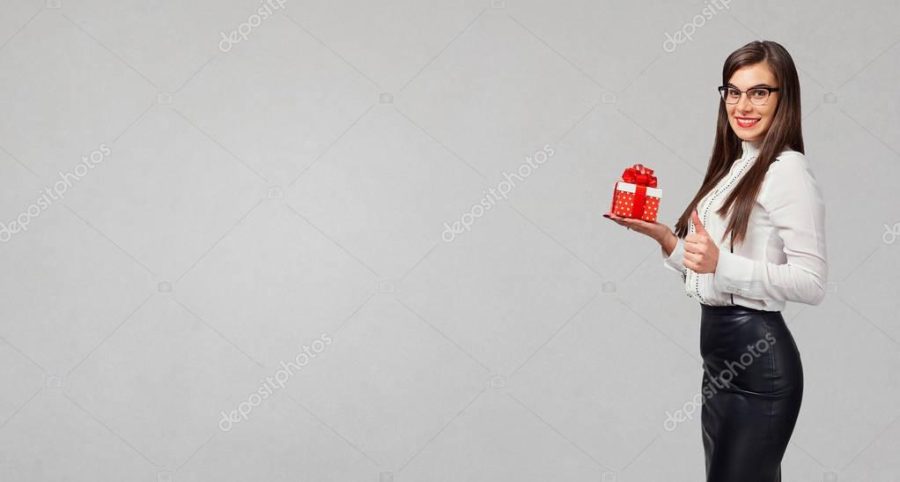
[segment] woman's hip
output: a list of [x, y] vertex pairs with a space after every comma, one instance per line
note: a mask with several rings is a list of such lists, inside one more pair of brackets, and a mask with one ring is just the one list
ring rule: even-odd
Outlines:
[[741, 306], [711, 306], [701, 304], [701, 333], [700, 348], [704, 363], [705, 379], [724, 391], [742, 392], [763, 397], [779, 398], [802, 391], [803, 377], [800, 355], [793, 337], [779, 311], [764, 311]]

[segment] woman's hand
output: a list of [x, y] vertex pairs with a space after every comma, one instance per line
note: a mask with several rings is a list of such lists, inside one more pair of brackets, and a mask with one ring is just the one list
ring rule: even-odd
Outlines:
[[683, 265], [687, 268], [699, 273], [714, 273], [717, 266], [719, 255], [719, 249], [703, 226], [695, 209], [692, 214], [692, 219], [696, 233], [687, 235], [684, 240], [684, 254]]
[[669, 227], [658, 222], [649, 222], [638, 219], [620, 217], [612, 213], [608, 213], [603, 216], [619, 224], [639, 233], [646, 235], [661, 243], [671, 231]]

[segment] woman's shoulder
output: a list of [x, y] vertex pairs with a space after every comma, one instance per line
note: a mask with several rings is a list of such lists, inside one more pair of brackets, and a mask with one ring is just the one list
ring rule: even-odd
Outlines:
[[810, 164], [808, 158], [804, 153], [791, 149], [786, 149], [779, 153], [769, 166], [766, 178], [771, 174], [780, 173], [782, 175], [801, 175], [805, 173], [811, 174]]
[[817, 182], [807, 157], [804, 153], [790, 149], [786, 149], [776, 156], [766, 172], [759, 199], [764, 200], [770, 193], [783, 193], [811, 186], [815, 188]]
[[786, 148], [779, 153], [776, 157], [775, 161], [787, 160], [793, 162], [803, 163], [805, 164], [807, 163], [807, 159], [804, 153], [788, 148]]

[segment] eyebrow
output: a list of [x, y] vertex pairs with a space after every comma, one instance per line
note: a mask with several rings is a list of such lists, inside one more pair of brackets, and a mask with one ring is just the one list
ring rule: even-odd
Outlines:
[[[771, 85], [763, 83], [761, 83], [752, 86], [747, 89], [751, 89], [761, 87], [772, 87]], [[728, 83], [727, 86], [732, 87], [739, 89], [737, 86], [731, 83]]]

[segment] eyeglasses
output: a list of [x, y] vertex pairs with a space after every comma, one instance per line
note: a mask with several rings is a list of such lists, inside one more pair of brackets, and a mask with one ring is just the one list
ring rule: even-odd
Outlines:
[[738, 104], [742, 94], [746, 92], [751, 103], [758, 106], [765, 105], [771, 92], [776, 92], [781, 89], [773, 87], [754, 87], [743, 91], [732, 86], [719, 86], [718, 89], [721, 97], [726, 104]]

